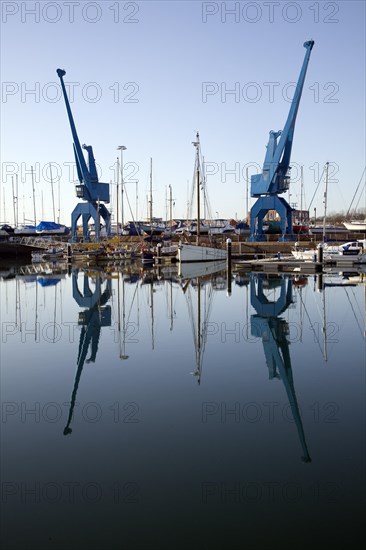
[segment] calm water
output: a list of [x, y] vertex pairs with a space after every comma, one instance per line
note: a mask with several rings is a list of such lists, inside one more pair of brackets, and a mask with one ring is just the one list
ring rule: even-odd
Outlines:
[[365, 275], [339, 274], [293, 278], [234, 273], [229, 285], [224, 271], [198, 278], [194, 271], [178, 274], [177, 269], [143, 270], [136, 265], [117, 272], [78, 271], [54, 273], [9, 275], [1, 280], [1, 373], [2, 391], [1, 458], [3, 547], [14, 549], [206, 549], [346, 547], [363, 529], [365, 486]]

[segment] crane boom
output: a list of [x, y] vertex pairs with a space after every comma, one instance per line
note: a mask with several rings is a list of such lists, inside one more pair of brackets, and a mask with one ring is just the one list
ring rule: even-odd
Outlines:
[[263, 166], [262, 173], [251, 176], [251, 196], [258, 198], [251, 211], [251, 235], [248, 240], [253, 241], [265, 240], [262, 228], [263, 218], [269, 210], [276, 210], [281, 218], [281, 226], [282, 236], [281, 240], [285, 240], [285, 235], [292, 234], [292, 209], [283, 198], [277, 196], [287, 191], [290, 184], [290, 162], [296, 119], [304, 84], [309, 61], [314, 42], [312, 39], [304, 43], [306, 52], [287, 119], [282, 131], [270, 131], [268, 144]]
[[[264, 194], [283, 193], [288, 190], [290, 179], [288, 173], [292, 147], [295, 124], [310, 56], [315, 41], [311, 40], [304, 43], [304, 47], [307, 49], [305, 56], [299, 78], [286, 122], [283, 130], [278, 132], [270, 131], [269, 141], [263, 167], [262, 173], [251, 177], [251, 196], [256, 197]], [[279, 143], [276, 142], [280, 136]]]
[[[65, 102], [73, 139], [73, 147], [79, 183], [76, 186], [76, 196], [84, 201], [88, 204], [79, 203], [75, 208], [72, 214], [72, 232], [73, 240], [77, 240], [77, 221], [82, 216], [83, 230], [83, 238], [89, 241], [88, 219], [93, 218], [95, 226], [95, 234], [97, 239], [99, 239], [99, 221], [101, 216], [104, 219], [108, 236], [110, 235], [111, 225], [111, 217], [105, 205], [100, 203], [109, 203], [110, 197], [109, 184], [105, 183], [99, 182], [92, 146], [88, 145], [81, 145], [78, 136], [65, 85], [63, 78], [66, 73], [64, 69], [57, 69], [57, 73], [60, 79], [61, 87]], [[87, 165], [82, 149], [87, 150], [88, 160]]]

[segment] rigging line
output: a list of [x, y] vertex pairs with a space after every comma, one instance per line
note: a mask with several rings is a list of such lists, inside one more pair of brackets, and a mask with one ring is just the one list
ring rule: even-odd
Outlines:
[[129, 313], [128, 311], [127, 324], [129, 321], [131, 313], [135, 298], [137, 289], [137, 285], [136, 284], [133, 296], [131, 303]]
[[[361, 192], [357, 202], [355, 206], [355, 214], [356, 214], [358, 207], [362, 197], [363, 192]], [[365, 206], [366, 204], [366, 193], [365, 195]], [[364, 189], [365, 191], [365, 187], [364, 185]]]
[[188, 289], [188, 293], [185, 295], [186, 297], [188, 308], [189, 317], [191, 321], [191, 327], [192, 331], [195, 350], [196, 352], [197, 350], [196, 327], [193, 312], [193, 310], [191, 292], [190, 286]]
[[207, 335], [208, 323], [211, 313], [213, 300], [214, 293], [212, 291], [212, 287], [209, 292], [209, 295], [207, 300], [208, 304], [207, 308], [205, 302], [205, 311], [204, 322], [201, 336], [202, 344], [202, 362], [203, 360], [203, 356], [207, 339]]
[[118, 313], [118, 302], [117, 305], [117, 309], [115, 306], [116, 299], [115, 298], [114, 293], [112, 293], [111, 296], [111, 303], [113, 315], [113, 319], [114, 318], [116, 317], [116, 308]]
[[[199, 373], [202, 374], [203, 358], [205, 350], [206, 338], [206, 331], [207, 327], [206, 320], [208, 317], [210, 307], [212, 300], [210, 290], [209, 292], [209, 296], [207, 299], [206, 285], [203, 289], [204, 299], [204, 305], [203, 303], [204, 311], [204, 315], [203, 324], [198, 327], [199, 331], [200, 345], [201, 353], [200, 353], [198, 365], [199, 369]], [[209, 306], [206, 305], [209, 300]]]
[[[315, 299], [315, 304], [316, 308], [318, 311], [320, 319], [323, 320], [323, 315], [316, 300]], [[315, 296], [314, 294], [313, 292], [313, 296]]]
[[[177, 294], [176, 293], [175, 298], [170, 304], [170, 296], [168, 295], [168, 291], [172, 293], [172, 299], [173, 297], [173, 283], [171, 280], [171, 287], [167, 285], [166, 286], [167, 291], [166, 294], [166, 303], [170, 317], [171, 312], [169, 310], [170, 309], [172, 310], [173, 316], [176, 314], [175, 307], [175, 302], [177, 298]], [[169, 282], [169, 279], [168, 279], [164, 282]]]
[[176, 314], [176, 302], [178, 298], [178, 292], [176, 292], [174, 301], [173, 308], [174, 314]]
[[351, 307], [351, 309], [353, 313], [358, 327], [363, 338], [365, 338], [363, 331], [360, 325], [357, 317], [353, 306], [351, 301], [349, 297], [347, 287], [344, 287], [344, 289], [346, 292], [347, 298]]
[[164, 291], [165, 305], [168, 313], [168, 318], [169, 316], [169, 294], [168, 294], [170, 289], [168, 285], [167, 286], [165, 279], [164, 281], [164, 285], [163, 289]]
[[301, 301], [308, 320], [310, 325], [310, 329], [311, 329], [314, 335], [314, 339], [317, 343], [321, 353], [323, 356], [323, 351], [320, 345], [320, 340], [313, 327], [313, 324], [311, 320], [304, 302], [301, 295], [300, 296], [300, 301]]
[[[348, 216], [350, 212], [352, 205], [357, 193], [365, 172], [366, 168], [366, 165], [362, 173], [360, 180], [358, 184], [355, 192], [350, 205], [347, 212], [346, 216]], [[356, 209], [358, 205], [357, 203], [356, 207]]]
[[[343, 317], [342, 320], [341, 324], [337, 324], [337, 327], [339, 331], [340, 332], [343, 328], [346, 322], [346, 317]], [[332, 346], [328, 347], [328, 352], [332, 352], [333, 349], [335, 344], [338, 343], [338, 340], [334, 340], [329, 342], [328, 341], [328, 345], [330, 343], [334, 344]]]
[[213, 218], [212, 214], [212, 210], [208, 193], [207, 186], [207, 178], [205, 170], [205, 166], [204, 157], [202, 157], [202, 162], [201, 160], [202, 168], [202, 184], [204, 195], [204, 202], [206, 207], [207, 213], [207, 218], [210, 220], [214, 219]]
[[[130, 211], [133, 223], [136, 230], [136, 231], [141, 238], [140, 241], [143, 242], [143, 235], [140, 235], [140, 233], [137, 227], [137, 220], [134, 219], [134, 215], [132, 210], [128, 195], [127, 190], [124, 183], [123, 184], [125, 188], [124, 192], [126, 197], [127, 201]], [[122, 229], [123, 231], [123, 228]]]
[[352, 288], [351, 287], [351, 291], [354, 297], [356, 306], [357, 306], [358, 310], [360, 314], [361, 319], [362, 318], [362, 314], [361, 310], [359, 306], [359, 304], [355, 295], [354, 289]]
[[149, 301], [149, 291], [148, 289], [146, 293], [144, 289], [150, 285], [146, 284], [141, 284], [142, 292], [146, 296], [143, 296], [142, 307], [143, 311], [145, 315], [145, 319], [148, 325], [150, 323], [151, 311], [151, 307]]
[[316, 194], [318, 190], [319, 186], [321, 182], [326, 169], [326, 164], [323, 169], [323, 171], [318, 183], [315, 191], [309, 205], [307, 209], [308, 210], [310, 211], [310, 209]]
[[191, 192], [189, 203], [188, 212], [188, 216], [190, 220], [193, 220], [193, 205], [195, 193], [196, 180], [197, 164], [197, 159], [196, 157], [195, 161], [193, 173], [192, 177]]

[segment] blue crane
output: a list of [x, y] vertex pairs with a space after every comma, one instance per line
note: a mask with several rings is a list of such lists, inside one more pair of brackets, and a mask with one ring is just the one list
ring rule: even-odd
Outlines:
[[251, 176], [251, 197], [259, 197], [251, 209], [250, 220], [250, 236], [247, 240], [253, 242], [266, 240], [262, 225], [264, 217], [270, 209], [277, 211], [281, 219], [281, 235], [280, 240], [286, 240], [286, 235], [292, 235], [292, 209], [285, 199], [278, 196], [288, 190], [290, 183], [290, 160], [296, 119], [310, 56], [315, 41], [311, 40], [304, 43], [306, 50], [305, 56], [288, 116], [284, 129], [280, 131], [270, 131], [267, 149], [261, 174]]
[[281, 316], [292, 303], [292, 280], [288, 278], [286, 287], [286, 279], [280, 277], [270, 280], [276, 286], [280, 286], [280, 295], [275, 302], [268, 300], [264, 290], [264, 275], [250, 273], [250, 282], [251, 304], [257, 313], [251, 316], [251, 334], [255, 337], [261, 337], [270, 379], [281, 379], [286, 391], [294, 422], [296, 426], [303, 453], [302, 458], [303, 462], [310, 463], [311, 459], [308, 450], [299, 407], [297, 400], [294, 383], [289, 348], [289, 324]]
[[[79, 312], [78, 325], [83, 327], [80, 334], [78, 357], [77, 360], [77, 369], [71, 398], [67, 423], [64, 429], [64, 435], [69, 435], [72, 431], [70, 424], [72, 422], [77, 393], [83, 369], [85, 363], [95, 362], [99, 344], [101, 327], [111, 327], [111, 305], [106, 305], [112, 294], [111, 279], [107, 280], [105, 289], [102, 293], [102, 284], [101, 279], [98, 275], [95, 282], [95, 291], [92, 292], [89, 285], [89, 277], [84, 272], [84, 278], [83, 293], [79, 290], [78, 283], [78, 270], [73, 270], [72, 276], [73, 297], [79, 306], [88, 308], [83, 311]], [[86, 357], [90, 347], [90, 357]]]
[[[109, 212], [104, 203], [109, 203], [110, 199], [109, 184], [99, 182], [93, 152], [92, 146], [84, 144], [81, 148], [72, 113], [63, 78], [66, 73], [63, 69], [57, 69], [57, 73], [59, 77], [69, 119], [73, 140], [73, 146], [79, 183], [76, 186], [76, 196], [87, 202], [79, 203], [72, 212], [71, 224], [72, 228], [72, 240], [77, 240], [77, 221], [82, 216], [83, 239], [89, 241], [88, 221], [93, 218], [95, 226], [95, 239], [99, 240], [100, 224], [100, 218], [104, 220], [108, 237], [110, 235], [111, 227], [111, 217]], [[88, 166], [85, 160], [82, 148], [86, 150], [88, 155]]]

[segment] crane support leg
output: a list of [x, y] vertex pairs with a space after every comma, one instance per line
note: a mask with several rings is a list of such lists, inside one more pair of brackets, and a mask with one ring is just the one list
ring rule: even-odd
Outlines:
[[292, 233], [292, 209], [288, 203], [282, 198], [275, 195], [267, 195], [259, 198], [253, 206], [251, 210], [250, 229], [251, 234], [247, 241], [252, 242], [266, 241], [266, 236], [263, 230], [263, 219], [269, 210], [274, 210], [279, 214], [281, 221], [281, 232], [282, 234], [279, 240], [283, 241], [287, 240]]
[[90, 237], [88, 227], [88, 223], [91, 217], [93, 219], [95, 228], [95, 240], [98, 241], [100, 234], [100, 222], [102, 218], [104, 220], [108, 236], [110, 233], [111, 215], [104, 204], [99, 204], [99, 214], [98, 211], [98, 204], [94, 202], [88, 202], [86, 203], [78, 203], [72, 213], [71, 219], [72, 223], [72, 239], [75, 243], [77, 240], [77, 222], [81, 215], [82, 219], [83, 237], [84, 241], [89, 241]]

